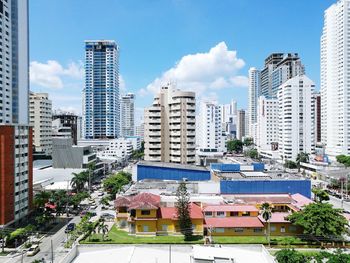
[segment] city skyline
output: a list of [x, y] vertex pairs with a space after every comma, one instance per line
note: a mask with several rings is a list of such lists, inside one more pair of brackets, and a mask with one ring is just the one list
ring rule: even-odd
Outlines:
[[[253, 67], [262, 68], [263, 59], [273, 52], [297, 52], [306, 66], [306, 74], [315, 81], [317, 91], [320, 83], [319, 41], [322, 31], [323, 11], [336, 1], [315, 1], [286, 3], [282, 5], [276, 5], [274, 1], [247, 3], [243, 1], [221, 4], [176, 1], [156, 2], [144, 4], [113, 2], [107, 6], [97, 7], [106, 14], [102, 19], [89, 20], [85, 11], [91, 8], [91, 3], [84, 1], [84, 5], [77, 1], [66, 3], [36, 1], [30, 6], [31, 20], [31, 89], [36, 92], [48, 92], [52, 100], [54, 109], [60, 108], [81, 113], [81, 102], [83, 83], [84, 39], [111, 39], [116, 41], [121, 49], [120, 61], [121, 85], [121, 93], [132, 92], [136, 94], [135, 111], [135, 121], [139, 122], [139, 117], [143, 108], [151, 103], [156, 89], [160, 88], [158, 79], [177, 83], [177, 87], [186, 90], [190, 88], [197, 92], [197, 97], [218, 98], [219, 104], [228, 103], [232, 98], [238, 102], [238, 108], [247, 108], [247, 88], [248, 68]], [[44, 49], [40, 36], [53, 29], [57, 32], [47, 39]], [[235, 10], [241, 16], [235, 16], [225, 10]], [[119, 26], [101, 28], [104, 23]], [[80, 12], [76, 16], [71, 13], [79, 7]], [[252, 36], [260, 46], [251, 44]], [[283, 18], [283, 27], [275, 22]], [[275, 34], [283, 34], [283, 38], [271, 37]], [[218, 68], [213, 73], [207, 74], [212, 68]], [[187, 70], [188, 65], [199, 70]], [[272, 30], [259, 30], [263, 26]], [[70, 31], [64, 30], [68, 23]], [[59, 11], [64, 6], [67, 12]], [[220, 17], [216, 16], [217, 11], [221, 13]], [[268, 16], [272, 11], [275, 16]], [[166, 38], [160, 37], [166, 33]], [[224, 68], [225, 64], [231, 67]]]

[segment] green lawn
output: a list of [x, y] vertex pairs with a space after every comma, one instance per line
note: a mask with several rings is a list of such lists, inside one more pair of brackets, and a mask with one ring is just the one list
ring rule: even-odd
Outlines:
[[0, 252], [0, 256], [5, 256], [9, 254], [10, 252], [5, 251], [4, 254], [1, 250]]
[[[183, 236], [146, 236], [144, 237], [127, 235], [129, 234], [123, 230], [119, 230], [116, 226], [113, 226], [111, 230], [106, 237], [103, 242], [101, 234], [93, 234], [89, 237], [82, 241], [83, 244], [96, 243], [119, 244], [203, 244], [204, 242], [202, 236], [195, 236], [192, 241], [184, 241]], [[223, 236], [221, 237], [213, 237], [214, 243], [223, 244], [267, 244], [266, 238], [263, 236], [241, 236], [233, 237]], [[295, 244], [301, 245], [306, 243], [297, 238], [291, 237], [271, 237], [271, 244], [280, 245], [291, 245]]]

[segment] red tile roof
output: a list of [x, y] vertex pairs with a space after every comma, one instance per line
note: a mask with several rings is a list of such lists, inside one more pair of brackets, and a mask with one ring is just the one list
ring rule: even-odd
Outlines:
[[255, 206], [251, 205], [208, 205], [210, 206], [206, 206], [203, 210], [203, 212], [209, 211], [213, 211], [218, 212], [218, 211], [231, 212], [257, 212], [259, 211]]
[[129, 209], [158, 209], [158, 206], [153, 204], [149, 202], [145, 202], [137, 201], [136, 202], [132, 202], [130, 206], [129, 205]]
[[116, 199], [114, 203], [116, 208], [117, 207], [127, 207], [131, 209], [141, 208], [152, 209], [157, 209], [159, 206], [160, 200], [160, 196], [149, 193], [141, 193], [134, 196], [121, 196]]
[[130, 198], [122, 196], [118, 196], [114, 202], [114, 204], [115, 208], [120, 207], [128, 207], [130, 204], [131, 203]]
[[[290, 215], [290, 213], [282, 212], [274, 212], [274, 214], [273, 212], [270, 220], [270, 223], [290, 223], [289, 221], [285, 219], [286, 217]], [[263, 222], [265, 222], [265, 221], [261, 215], [259, 215], [259, 219]]]
[[147, 202], [152, 204], [156, 206], [158, 206], [160, 202], [161, 199], [159, 195], [155, 195], [150, 193], [140, 193], [132, 197], [132, 202]]
[[[176, 207], [160, 207], [159, 212], [159, 216], [157, 217], [164, 219], [168, 219], [177, 220], [178, 216]], [[202, 219], [203, 217], [203, 215], [201, 209], [198, 205], [191, 203], [190, 206], [190, 215], [191, 219]]]
[[247, 228], [260, 228], [264, 227], [264, 226], [260, 220], [256, 217], [230, 217], [218, 218], [212, 217], [214, 218], [207, 218], [205, 219], [205, 223], [207, 227], [225, 227], [223, 228], [231, 227], [240, 228], [238, 227]]
[[293, 205], [298, 208], [301, 209], [302, 209], [304, 205], [305, 206], [311, 203], [313, 203], [314, 202], [310, 199], [298, 193], [297, 194], [293, 194], [292, 196], [293, 202], [294, 200]]

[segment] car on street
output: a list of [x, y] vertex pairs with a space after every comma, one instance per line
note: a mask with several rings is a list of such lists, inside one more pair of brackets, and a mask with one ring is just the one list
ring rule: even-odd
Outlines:
[[89, 209], [91, 209], [95, 210], [97, 207], [97, 205], [93, 205], [89, 207], [91, 208]]
[[99, 192], [98, 195], [99, 197], [104, 196], [104, 193], [103, 192]]
[[109, 220], [113, 220], [115, 217], [115, 216], [109, 213], [102, 213], [100, 217], [103, 219]]
[[69, 223], [66, 228], [65, 231], [65, 233], [69, 233], [73, 231], [75, 228], [75, 223]]
[[40, 249], [39, 245], [33, 245], [28, 249], [27, 254], [27, 256], [33, 256], [37, 254], [40, 250]]

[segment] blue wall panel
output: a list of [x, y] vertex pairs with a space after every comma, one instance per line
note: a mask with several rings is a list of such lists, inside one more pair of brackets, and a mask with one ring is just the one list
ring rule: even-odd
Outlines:
[[235, 172], [240, 171], [240, 164], [226, 164], [218, 163], [214, 163], [210, 165], [212, 170], [216, 170], [228, 172]]
[[265, 168], [264, 163], [254, 163], [252, 164], [254, 168], [254, 171], [264, 171]]
[[142, 165], [137, 165], [137, 180], [149, 179], [164, 180], [182, 180], [185, 178], [190, 181], [205, 181], [210, 180], [210, 171], [202, 171], [198, 170], [184, 169], [165, 167], [161, 167]]
[[303, 195], [306, 197], [311, 198], [311, 180], [256, 180], [252, 181], [248, 180], [238, 180], [226, 181], [224, 180], [220, 182], [220, 192], [223, 194], [269, 194], [286, 193], [293, 194], [298, 193]]

